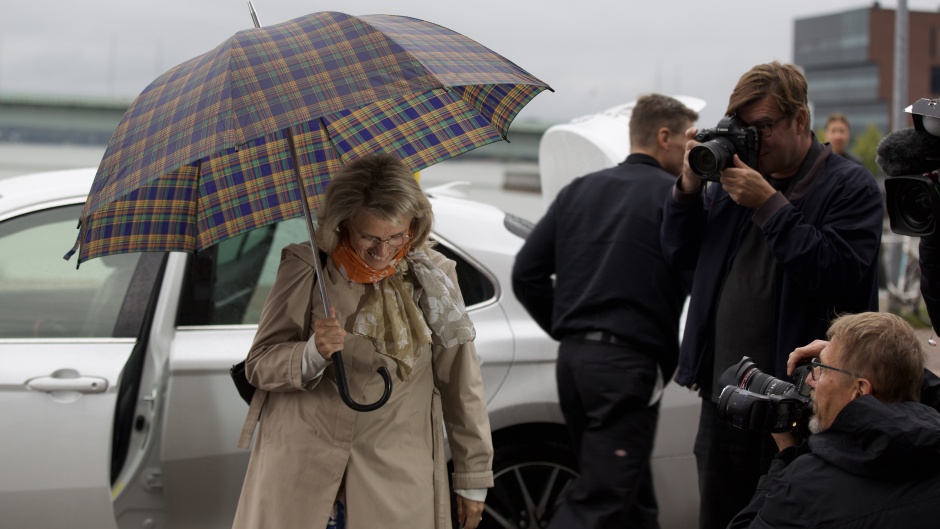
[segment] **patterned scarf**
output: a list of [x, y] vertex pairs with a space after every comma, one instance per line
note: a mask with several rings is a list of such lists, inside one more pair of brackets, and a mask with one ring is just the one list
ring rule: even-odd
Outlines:
[[[445, 272], [432, 264], [426, 252], [421, 249], [413, 249], [406, 245], [397, 253], [390, 266], [381, 271], [370, 269], [350, 247], [341, 243], [333, 253], [334, 263], [347, 280], [358, 283], [372, 283], [376, 288], [356, 316], [352, 332], [370, 339], [379, 353], [395, 359], [400, 380], [409, 380], [418, 359], [421, 348], [432, 343], [447, 347], [471, 341], [475, 338], [475, 331], [468, 315], [459, 289]], [[422, 288], [416, 304], [414, 289], [415, 281]], [[413, 273], [414, 282], [403, 280]]]

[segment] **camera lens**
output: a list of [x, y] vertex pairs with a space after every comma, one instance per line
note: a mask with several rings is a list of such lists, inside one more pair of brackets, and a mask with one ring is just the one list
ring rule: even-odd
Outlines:
[[905, 188], [900, 192], [896, 198], [898, 209], [904, 221], [912, 228], [919, 231], [928, 228], [933, 222], [933, 217], [930, 199], [928, 191], [924, 186], [913, 185]]
[[940, 206], [940, 188], [931, 178], [917, 175], [891, 177], [885, 180], [886, 202], [891, 230], [899, 234], [913, 236], [924, 236], [932, 234], [936, 228]]
[[772, 403], [769, 397], [748, 391], [732, 386], [727, 386], [722, 391], [718, 400], [717, 412], [719, 420], [738, 428], [753, 431], [769, 431], [770, 425], [769, 420], [777, 414], [771, 413]]
[[707, 145], [695, 146], [690, 152], [689, 157], [690, 166], [695, 173], [701, 176], [705, 177], [714, 175], [718, 173], [720, 169], [714, 149]]
[[794, 388], [794, 384], [781, 380], [761, 371], [749, 357], [744, 357], [737, 364], [729, 368], [719, 379], [720, 384], [736, 386], [744, 390], [764, 395], [781, 395]]
[[726, 167], [730, 166], [733, 160], [734, 148], [733, 144], [729, 141], [723, 138], [716, 138], [716, 139], [703, 143], [694, 147], [689, 153], [689, 161], [690, 167], [695, 173], [704, 178], [708, 179], [717, 180], [720, 176], [720, 171]]
[[794, 387], [794, 385], [776, 378], [755, 368], [754, 367], [753, 372], [749, 372], [747, 376], [747, 380], [742, 381], [742, 388], [753, 392], [765, 395], [781, 395], [790, 389]]

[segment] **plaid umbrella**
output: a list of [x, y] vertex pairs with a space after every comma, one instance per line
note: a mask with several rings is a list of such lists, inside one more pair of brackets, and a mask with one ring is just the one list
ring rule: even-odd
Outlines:
[[[426, 21], [390, 15], [351, 16], [334, 12], [320, 12], [271, 26], [241, 31], [212, 50], [166, 72], [147, 87], [130, 106], [110, 140], [80, 218], [80, 235], [68, 258], [77, 251], [79, 263], [98, 256], [139, 251], [195, 251], [256, 228], [305, 214], [300, 193], [305, 190], [310, 211], [316, 211], [321, 193], [341, 164], [363, 154], [381, 151], [396, 154], [414, 171], [506, 137], [510, 122], [531, 99], [548, 86], [503, 57], [467, 37]], [[304, 183], [301, 191], [295, 181], [295, 162]], [[296, 142], [296, 160], [290, 155], [289, 136]]]
[[[311, 217], [330, 178], [343, 163], [365, 154], [380, 152], [395, 154], [414, 171], [506, 137], [510, 122], [529, 101], [548, 86], [508, 60], [467, 37], [426, 21], [390, 15], [351, 16], [334, 12], [320, 12], [271, 26], [241, 31], [212, 50], [168, 70], [145, 89], [129, 107], [110, 140], [79, 220], [79, 235], [66, 260], [78, 251], [78, 263], [100, 256], [129, 252], [196, 251], [250, 230], [304, 215], [314, 241]], [[362, 412], [379, 407], [387, 400], [391, 387], [387, 370], [379, 369], [386, 384], [386, 395], [373, 405], [360, 405], [349, 399], [340, 353], [333, 358], [344, 402]], [[319, 281], [326, 310], [330, 313], [323, 281]], [[322, 272], [318, 258], [314, 256], [318, 275]]]

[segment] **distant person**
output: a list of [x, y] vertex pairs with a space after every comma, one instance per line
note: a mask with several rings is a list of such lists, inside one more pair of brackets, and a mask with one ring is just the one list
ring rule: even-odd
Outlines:
[[842, 113], [833, 113], [828, 116], [825, 128], [825, 138], [829, 143], [834, 153], [860, 165], [863, 165], [862, 160], [848, 151], [848, 146], [850, 143], [851, 131], [847, 116]]
[[810, 423], [812, 435], [799, 447], [791, 433], [773, 434], [780, 450], [749, 505], [734, 518], [728, 529], [765, 528], [847, 527], [880, 529], [887, 527], [912, 528], [936, 527], [940, 518], [940, 412], [918, 402], [927, 358], [911, 325], [891, 313], [866, 313], [842, 316], [831, 323], [828, 342], [816, 342], [794, 353], [801, 357], [816, 356], [808, 382], [813, 388], [812, 395], [814, 415]]
[[[811, 130], [806, 79], [795, 65], [776, 62], [756, 66], [742, 76], [730, 96], [726, 114], [759, 131], [760, 151], [756, 171], [734, 156], [734, 166], [722, 170], [720, 182], [708, 185], [686, 165], [665, 205], [661, 239], [667, 262], [681, 270], [695, 270], [676, 382], [700, 392], [702, 407], [695, 447], [701, 499], [700, 524], [703, 529], [722, 528], [750, 501], [760, 476], [765, 473], [777, 449], [770, 434], [733, 428], [717, 417], [718, 379], [724, 371], [748, 355], [762, 371], [785, 379], [788, 354], [796, 348], [826, 335], [829, 321], [837, 314], [878, 310], [877, 261], [882, 231], [883, 208], [881, 195], [873, 175], [865, 168], [834, 155], [831, 148], [819, 142]], [[692, 139], [697, 131], [691, 129], [686, 135]]]
[[560, 191], [519, 252], [513, 270], [513, 288], [516, 296], [542, 328], [560, 342], [556, 372], [560, 402], [581, 471], [548, 524], [553, 529], [658, 528], [658, 509], [651, 476], [650, 460], [663, 386], [675, 370], [678, 351], [678, 322], [688, 290], [682, 275], [664, 262], [659, 240], [662, 206], [682, 168], [686, 141], [684, 133], [699, 116], [674, 98], [655, 94], [639, 97], [630, 117], [630, 155], [621, 164], [576, 179]]

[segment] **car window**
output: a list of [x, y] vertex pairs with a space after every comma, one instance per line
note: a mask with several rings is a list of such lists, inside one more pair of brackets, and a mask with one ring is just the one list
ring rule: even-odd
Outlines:
[[[288, 244], [309, 241], [304, 220], [299, 218], [285, 221], [226, 240], [191, 256], [177, 324], [187, 326], [257, 324], [265, 301], [274, 283], [282, 250]], [[491, 281], [465, 259], [451, 249], [439, 244], [434, 248], [457, 262], [458, 281], [467, 307], [492, 299], [495, 295], [495, 288]]]
[[76, 271], [76, 258], [66, 262], [62, 257], [74, 243], [77, 235], [76, 224], [81, 211], [81, 204], [43, 210], [18, 216], [0, 223], [0, 338], [97, 337], [113, 337], [127, 290], [141, 254], [127, 254], [97, 258], [86, 262]]
[[178, 319], [178, 325], [228, 325], [255, 324], [259, 321], [262, 308], [276, 276], [282, 249], [289, 244], [309, 240], [305, 223], [302, 218], [289, 220], [251, 231], [223, 241], [190, 257], [187, 270]]
[[495, 287], [488, 277], [456, 252], [443, 244], [436, 244], [434, 249], [456, 262], [456, 271], [461, 292], [464, 298], [465, 306], [470, 307], [488, 301], [495, 296]]

